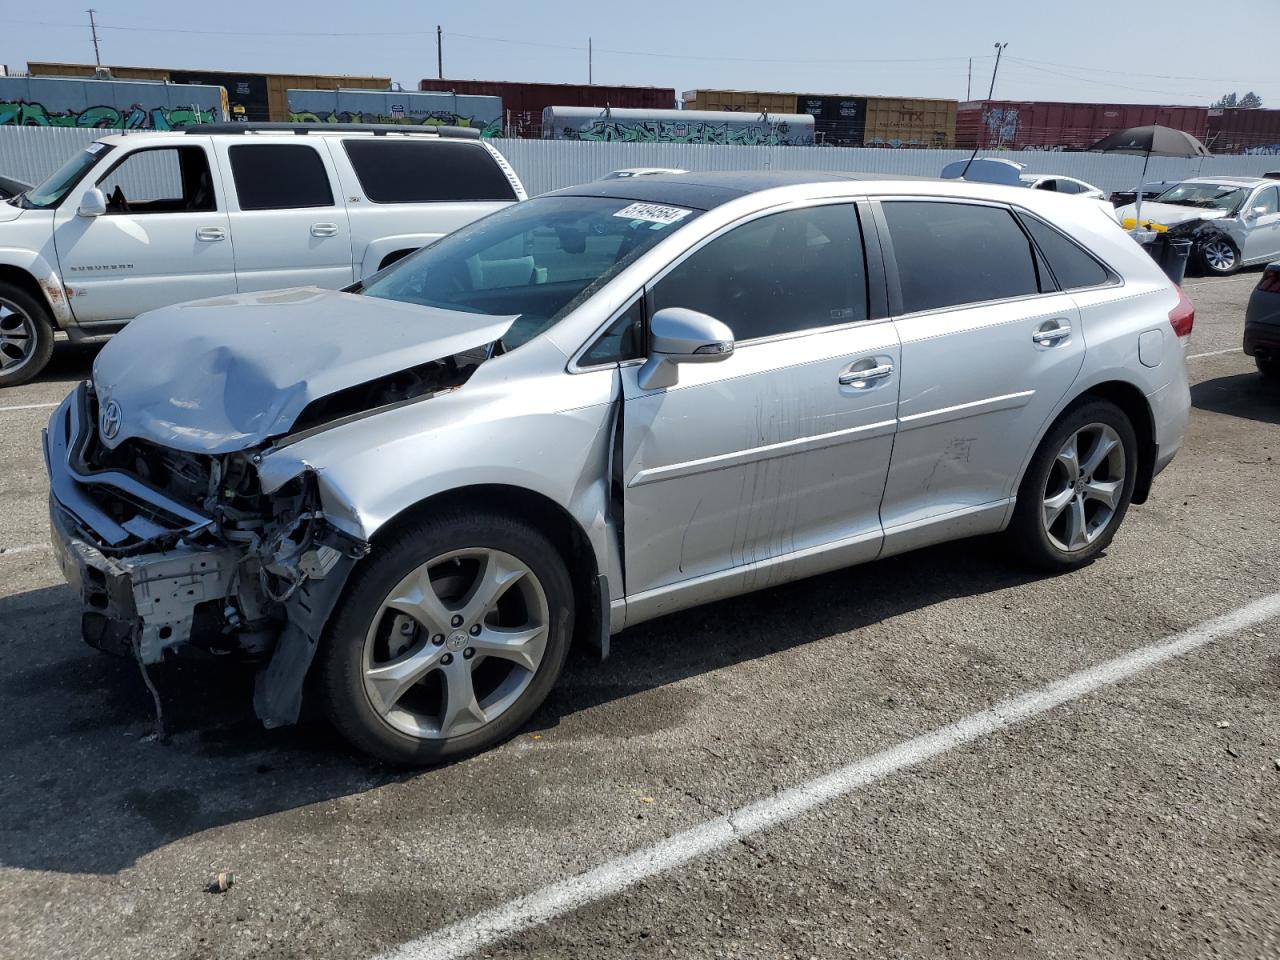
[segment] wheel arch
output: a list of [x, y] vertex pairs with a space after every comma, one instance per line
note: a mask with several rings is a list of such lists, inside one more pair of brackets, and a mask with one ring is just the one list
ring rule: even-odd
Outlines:
[[12, 264], [0, 263], [0, 282], [9, 283], [25, 292], [45, 308], [51, 322], [55, 328], [64, 328], [69, 316], [65, 293], [59, 279], [51, 273], [42, 281], [31, 270]]

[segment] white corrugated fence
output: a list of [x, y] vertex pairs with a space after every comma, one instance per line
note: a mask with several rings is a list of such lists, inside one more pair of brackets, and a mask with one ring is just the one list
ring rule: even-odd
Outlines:
[[[594, 179], [614, 169], [645, 166], [674, 167], [692, 170], [812, 170], [936, 176], [947, 162], [968, 157], [968, 151], [790, 146], [752, 146], [658, 143], [589, 142], [501, 139], [492, 141], [510, 161], [532, 195]], [[110, 131], [74, 128], [16, 127], [0, 126], [0, 174], [35, 183], [57, 169], [72, 153]], [[1025, 151], [1003, 151], [995, 155], [1027, 164], [1027, 172], [1067, 174], [1089, 182], [1108, 192], [1135, 186], [1142, 170], [1143, 158], [1108, 154]], [[1259, 175], [1280, 166], [1280, 158], [1236, 155], [1194, 159], [1152, 157], [1145, 178], [1150, 181], [1173, 180], [1199, 175]]]

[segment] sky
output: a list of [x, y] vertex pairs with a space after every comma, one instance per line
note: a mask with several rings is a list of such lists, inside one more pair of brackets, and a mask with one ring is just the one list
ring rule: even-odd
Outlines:
[[436, 76], [435, 26], [443, 27], [446, 78], [586, 83], [590, 37], [594, 83], [672, 86], [678, 93], [700, 87], [966, 99], [970, 57], [973, 98], [982, 98], [991, 83], [995, 42], [1006, 42], [996, 82], [996, 99], [1208, 104], [1226, 92], [1255, 90], [1267, 106], [1280, 107], [1280, 62], [1270, 41], [1252, 46], [1246, 21], [1269, 23], [1272, 35], [1280, 26], [1280, 2], [1236, 2], [1214, 14], [1201, 0], [1166, 0], [1157, 7], [1099, 0], [946, 3], [899, 0], [873, 5], [842, 0], [736, 0], [732, 3], [662, 0], [575, 2], [568, 0], [478, 0], [432, 4], [421, 0], [366, 0], [361, 4], [290, 0], [219, 0], [197, 4], [143, 0], [43, 0], [40, 4], [12, 2], [0, 6], [0, 64], [24, 71], [28, 60], [93, 62], [86, 5], [96, 3], [103, 64], [270, 72], [384, 75], [412, 90], [422, 76]]

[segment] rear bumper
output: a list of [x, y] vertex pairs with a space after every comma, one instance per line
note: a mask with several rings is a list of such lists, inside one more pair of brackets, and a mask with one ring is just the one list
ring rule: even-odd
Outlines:
[[1245, 354], [1249, 356], [1280, 359], [1280, 322], [1273, 323], [1262, 321], [1246, 321], [1243, 339], [1243, 349]]

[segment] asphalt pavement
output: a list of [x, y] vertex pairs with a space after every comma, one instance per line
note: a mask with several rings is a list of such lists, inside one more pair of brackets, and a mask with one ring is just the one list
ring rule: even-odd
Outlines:
[[[1262, 381], [1239, 349], [1245, 303], [1258, 271], [1234, 277], [1187, 280], [1198, 315], [1188, 357], [1194, 408], [1187, 444], [1101, 560], [1070, 575], [1043, 577], [1010, 564], [997, 539], [954, 543], [665, 618], [617, 636], [608, 662], [576, 655], [553, 696], [517, 738], [479, 757], [425, 772], [401, 772], [356, 756], [317, 718], [291, 729], [263, 732], [250, 712], [251, 675], [232, 665], [182, 662], [156, 670], [170, 740], [152, 739], [152, 704], [135, 664], [96, 653], [78, 639], [78, 609], [49, 554], [40, 431], [53, 406], [88, 369], [95, 350], [61, 343], [52, 369], [40, 382], [0, 392], [0, 904], [0, 957], [184, 958], [567, 957], [1278, 957], [1280, 948], [1280, 527], [1280, 386]], [[209, 892], [222, 871], [235, 873], [230, 890]]]

